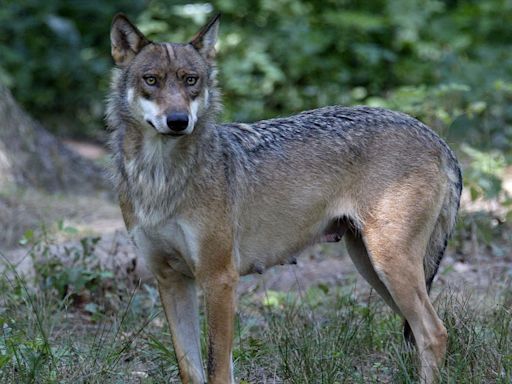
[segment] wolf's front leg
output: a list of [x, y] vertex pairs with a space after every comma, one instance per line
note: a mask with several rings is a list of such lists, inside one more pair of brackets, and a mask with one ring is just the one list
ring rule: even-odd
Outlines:
[[173, 270], [166, 269], [165, 273], [161, 273], [157, 274], [158, 286], [160, 296], [170, 328], [175, 351], [178, 361], [181, 380], [185, 384], [205, 384], [206, 380], [201, 358], [199, 317], [198, 304], [195, 280]]
[[238, 273], [232, 269], [213, 273], [205, 278], [202, 282], [204, 291], [208, 328], [208, 384], [234, 384], [232, 360], [232, 343], [234, 327], [234, 318], [236, 303], [236, 288], [238, 280]]

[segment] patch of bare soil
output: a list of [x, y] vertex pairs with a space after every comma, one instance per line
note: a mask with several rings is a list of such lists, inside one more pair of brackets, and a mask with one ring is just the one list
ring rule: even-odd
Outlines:
[[103, 159], [107, 154], [106, 150], [101, 146], [92, 143], [88, 143], [69, 139], [70, 140], [64, 140], [63, 142], [77, 153], [86, 158], [95, 161]]

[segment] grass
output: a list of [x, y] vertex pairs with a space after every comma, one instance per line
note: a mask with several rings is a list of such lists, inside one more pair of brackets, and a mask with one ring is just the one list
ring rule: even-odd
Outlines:
[[[265, 310], [266, 328], [260, 332], [261, 340], [256, 344], [265, 346], [266, 352], [258, 351], [257, 357], [263, 366], [273, 364], [270, 371], [275, 373], [268, 382], [301, 383], [415, 383], [416, 352], [403, 342], [401, 320], [391, 313], [378, 298], [367, 302], [356, 299], [354, 294], [347, 290], [339, 289], [328, 291], [312, 288], [304, 295], [288, 297], [278, 304], [274, 304]], [[449, 344], [447, 358], [441, 374], [441, 383], [512, 383], [512, 312], [510, 306], [511, 292], [508, 288], [498, 302], [482, 304], [477, 308], [471, 296], [460, 296], [446, 290], [437, 301], [438, 311], [449, 331]], [[239, 377], [247, 377], [249, 382], [264, 382], [262, 378], [252, 377], [251, 366], [246, 359], [239, 359]], [[249, 342], [255, 336], [249, 332], [246, 336]]]
[[[110, 273], [82, 263], [83, 259], [94, 257], [94, 239], [84, 241], [80, 247], [69, 252], [73, 264], [56, 262], [52, 250], [43, 243], [34, 244], [32, 255], [36, 261], [36, 276], [20, 277], [6, 261], [0, 280], [0, 383], [146, 383], [179, 382], [176, 362], [167, 328], [155, 288], [118, 279]], [[240, 383], [415, 383], [416, 355], [403, 341], [401, 321], [374, 295], [362, 300], [351, 285], [347, 287], [320, 286], [293, 293], [267, 291], [264, 297], [249, 295], [240, 297], [234, 346], [235, 376]], [[449, 350], [440, 380], [445, 383], [512, 383], [512, 290], [509, 285], [492, 299], [460, 294], [445, 288], [435, 304], [449, 332]]]

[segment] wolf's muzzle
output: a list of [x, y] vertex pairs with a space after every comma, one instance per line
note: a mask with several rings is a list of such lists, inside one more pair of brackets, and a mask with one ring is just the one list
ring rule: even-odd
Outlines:
[[189, 120], [188, 113], [175, 112], [168, 115], [167, 114], [166, 123], [167, 125], [170, 130], [177, 133], [186, 130], [188, 126]]

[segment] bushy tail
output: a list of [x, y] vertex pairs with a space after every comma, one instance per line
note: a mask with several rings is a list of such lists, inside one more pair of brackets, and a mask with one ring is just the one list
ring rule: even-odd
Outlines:
[[424, 267], [427, 289], [429, 293], [433, 280], [437, 274], [440, 263], [444, 255], [448, 241], [452, 234], [455, 225], [457, 212], [459, 210], [462, 187], [462, 177], [460, 168], [456, 160], [452, 165], [450, 174], [450, 183], [438, 218], [431, 235], [424, 260]]
[[[424, 268], [426, 281], [427, 291], [430, 292], [432, 283], [438, 271], [440, 263], [444, 255], [448, 241], [452, 234], [456, 221], [456, 217], [460, 204], [460, 200], [462, 188], [462, 177], [460, 168], [456, 159], [452, 153], [452, 160], [449, 168], [448, 174], [450, 182], [440, 213], [435, 225], [429, 241], [426, 254], [424, 260]], [[404, 327], [404, 337], [409, 342], [414, 343], [414, 339], [409, 324], [405, 320]]]

